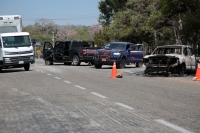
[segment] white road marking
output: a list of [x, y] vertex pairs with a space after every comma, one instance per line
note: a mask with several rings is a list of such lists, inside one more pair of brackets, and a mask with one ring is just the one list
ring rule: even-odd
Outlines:
[[159, 122], [161, 124], [165, 125], [174, 129], [182, 133], [193, 133], [185, 129], [170, 123], [161, 119], [156, 119], [155, 121]]
[[114, 103], [122, 107], [126, 108], [130, 110], [131, 110], [135, 109], [127, 105], [120, 103]]
[[87, 89], [83, 87], [78, 85], [73, 85], [76, 87], [84, 90], [85, 89]]
[[46, 74], [50, 76], [52, 74]]
[[108, 98], [104, 96], [95, 92], [91, 92], [91, 94], [92, 94], [105, 99], [106, 98]]
[[68, 83], [72, 83], [66, 80], [63, 82], [70, 84]]
[[10, 88], [14, 91], [18, 91], [18, 89], [16, 88]]
[[60, 79], [62, 78], [56, 77], [53, 78]]

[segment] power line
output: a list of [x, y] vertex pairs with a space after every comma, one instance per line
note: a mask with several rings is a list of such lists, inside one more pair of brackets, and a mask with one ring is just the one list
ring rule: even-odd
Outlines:
[[[83, 19], [88, 19], [97, 18], [99, 17], [94, 14], [88, 14], [86, 15], [79, 16], [64, 18], [46, 18], [44, 19], [52, 20], [70, 20]], [[32, 21], [35, 20], [42, 19], [44, 18], [37, 18], [23, 17], [23, 21]]]

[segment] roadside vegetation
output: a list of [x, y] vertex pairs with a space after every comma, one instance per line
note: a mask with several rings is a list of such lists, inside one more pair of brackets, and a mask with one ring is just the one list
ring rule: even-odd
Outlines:
[[[32, 25], [24, 27], [24, 31], [30, 31], [31, 37], [41, 42], [48, 40], [52, 41], [52, 37], [53, 35], [55, 40], [68, 40], [72, 39], [80, 40], [93, 41], [98, 46], [102, 46], [106, 43], [110, 41], [124, 41], [128, 42], [141, 43], [145, 44], [150, 51], [156, 47], [161, 45], [174, 44], [186, 44], [191, 45], [196, 48], [198, 45], [200, 49], [200, 0], [101, 0], [98, 7], [100, 12], [99, 19], [99, 24], [90, 26], [83, 26], [67, 25], [61, 26], [57, 25], [52, 21], [45, 19], [41, 19], [36, 22], [35, 25]], [[198, 52], [197, 48], [196, 53]]]

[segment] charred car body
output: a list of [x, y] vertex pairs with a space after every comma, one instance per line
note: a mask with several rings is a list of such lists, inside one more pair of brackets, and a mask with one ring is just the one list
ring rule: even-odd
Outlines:
[[194, 71], [196, 70], [196, 61], [195, 56], [193, 52], [193, 50], [191, 46], [181, 45], [167, 45], [163, 46], [160, 46], [155, 49], [152, 53], [153, 54], [144, 56], [143, 61], [146, 68], [144, 72], [146, 75], [159, 74], [163, 74], [166, 76], [168, 76], [170, 74], [177, 74], [181, 76], [183, 76], [185, 72]]
[[118, 69], [124, 68], [126, 64], [128, 64], [132, 63], [136, 64], [136, 67], [139, 67], [143, 65], [144, 47], [144, 45], [142, 44], [136, 44], [125, 42], [109, 42], [104, 48], [100, 49], [98, 49], [94, 55], [94, 64], [95, 68], [101, 68], [103, 64], [104, 65], [113, 65], [113, 62], [116, 62], [116, 65]]

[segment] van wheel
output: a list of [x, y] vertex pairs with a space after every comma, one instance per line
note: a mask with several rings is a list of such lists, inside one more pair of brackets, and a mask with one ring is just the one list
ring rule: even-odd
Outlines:
[[124, 60], [123, 58], [120, 62], [120, 63], [117, 64], [117, 69], [120, 69], [125, 68], [126, 62], [125, 58]]
[[72, 64], [76, 66], [79, 66], [80, 64], [80, 60], [78, 56], [76, 55], [74, 55], [72, 60]]
[[30, 64], [25, 64], [24, 67], [25, 71], [29, 71], [30, 67]]

